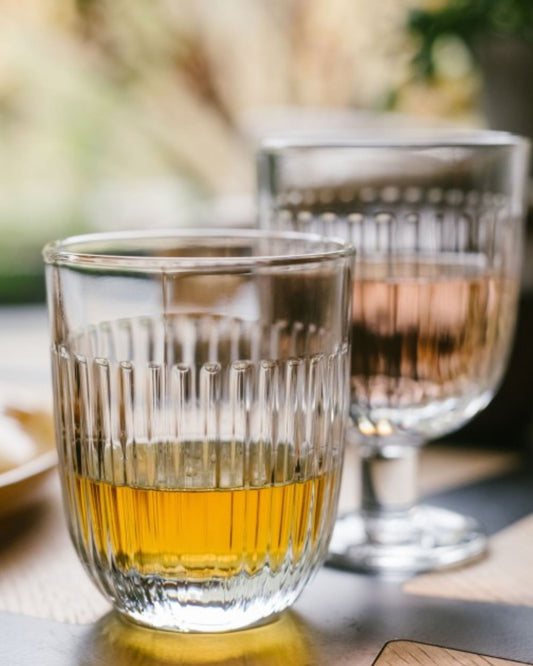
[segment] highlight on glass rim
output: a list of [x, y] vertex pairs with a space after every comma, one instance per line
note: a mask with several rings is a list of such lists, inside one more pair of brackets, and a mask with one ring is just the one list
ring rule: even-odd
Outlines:
[[105, 234], [82, 236], [50, 244], [45, 250], [52, 331], [52, 363], [61, 478], [70, 531], [77, 553], [94, 582], [120, 613], [150, 627], [188, 631], [225, 631], [251, 625], [291, 606], [325, 557], [336, 513], [347, 416], [350, 292], [353, 247], [338, 240], [296, 233], [222, 230], [210, 235], [187, 232]]

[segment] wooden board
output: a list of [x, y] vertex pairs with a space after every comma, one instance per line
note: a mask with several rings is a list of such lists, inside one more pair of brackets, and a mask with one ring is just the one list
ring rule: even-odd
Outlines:
[[432, 665], [441, 666], [515, 666], [521, 662], [512, 661], [469, 653], [436, 646], [406, 641], [394, 641], [388, 644], [375, 662], [373, 666], [428, 666]]

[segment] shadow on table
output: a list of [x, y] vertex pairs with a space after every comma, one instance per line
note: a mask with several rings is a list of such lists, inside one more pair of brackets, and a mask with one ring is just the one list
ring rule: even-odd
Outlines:
[[205, 666], [286, 666], [289, 662], [293, 666], [303, 666], [316, 662], [303, 622], [292, 611], [287, 611], [268, 624], [240, 631], [214, 634], [186, 634], [146, 629], [129, 622], [113, 612], [103, 617], [94, 627], [81, 648], [77, 666]]

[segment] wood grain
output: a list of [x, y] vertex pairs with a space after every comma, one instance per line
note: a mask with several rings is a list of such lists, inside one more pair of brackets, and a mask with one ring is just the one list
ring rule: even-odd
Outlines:
[[431, 665], [442, 666], [517, 666], [520, 662], [486, 656], [430, 645], [405, 641], [396, 641], [388, 643], [374, 664], [374, 666], [427, 666]]
[[465, 567], [420, 575], [405, 583], [403, 589], [407, 593], [475, 601], [479, 601], [528, 606], [533, 606], [533, 514], [507, 528], [491, 538], [489, 556], [483, 560]]
[[55, 472], [48, 482], [46, 500], [29, 511], [14, 515], [0, 524], [0, 532], [3, 537], [0, 541], [0, 610], [68, 623], [79, 624], [92, 623], [111, 608], [89, 579], [77, 557], [68, 535], [61, 506], [61, 496], [58, 477]]

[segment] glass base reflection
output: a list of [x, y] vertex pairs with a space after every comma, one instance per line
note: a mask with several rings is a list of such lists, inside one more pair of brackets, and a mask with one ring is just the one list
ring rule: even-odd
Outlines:
[[364, 518], [358, 513], [345, 514], [338, 519], [333, 533], [327, 562], [330, 566], [352, 571], [408, 575], [459, 565], [483, 557], [487, 551], [488, 539], [483, 529], [475, 519], [447, 510], [426, 505], [418, 505], [406, 514], [395, 516]]

